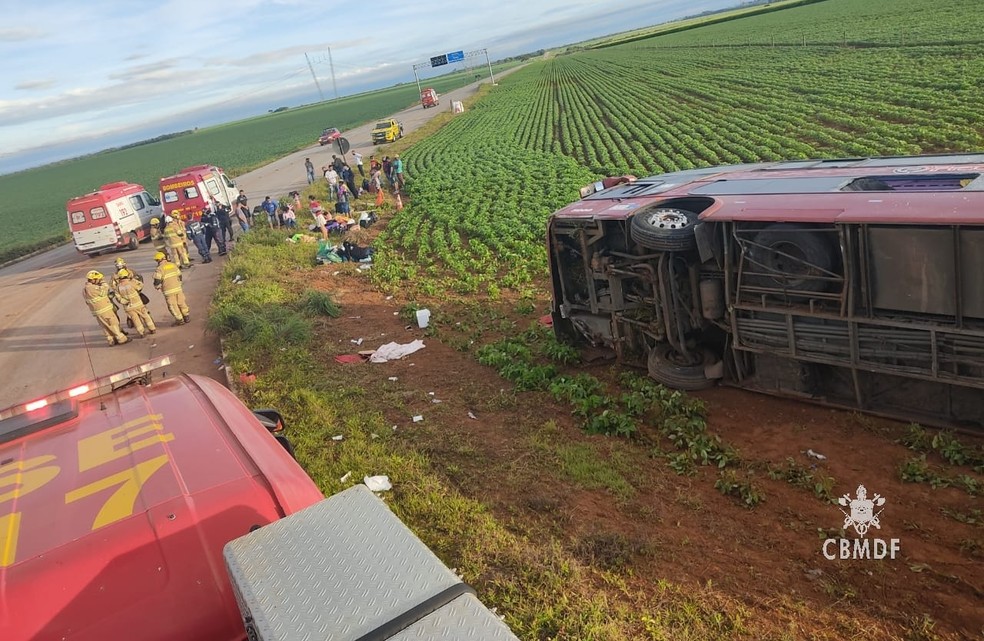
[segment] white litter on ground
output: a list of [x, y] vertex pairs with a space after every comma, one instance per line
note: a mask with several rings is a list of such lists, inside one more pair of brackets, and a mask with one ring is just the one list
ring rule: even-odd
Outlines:
[[420, 338], [409, 343], [403, 344], [392, 342], [380, 346], [370, 357], [370, 362], [375, 363], [381, 363], [401, 359], [425, 347], [424, 343]]
[[369, 476], [364, 477], [364, 483], [370, 490], [374, 492], [387, 491], [392, 489], [392, 485], [387, 476], [383, 475], [369, 477]]

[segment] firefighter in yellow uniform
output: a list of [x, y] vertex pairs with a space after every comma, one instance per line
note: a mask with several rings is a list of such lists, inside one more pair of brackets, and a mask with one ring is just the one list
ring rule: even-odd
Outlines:
[[100, 272], [93, 270], [87, 273], [87, 282], [83, 290], [83, 296], [87, 305], [100, 324], [110, 345], [124, 344], [130, 341], [122, 331], [110, 297], [112, 293], [108, 284], [104, 283], [103, 276]]
[[167, 223], [163, 232], [165, 243], [170, 254], [178, 266], [182, 269], [190, 267], [190, 263], [186, 245], [185, 233], [183, 224], [169, 215], [164, 219]]
[[128, 268], [127, 264], [122, 257], [117, 257], [114, 263], [116, 270], [116, 272], [111, 280], [111, 288], [113, 291], [117, 291], [117, 284], [121, 276], [120, 275], [121, 271], [125, 271], [129, 273], [129, 278], [137, 280], [142, 284], [144, 279], [141, 275], [131, 268]]
[[140, 338], [144, 338], [147, 332], [151, 334], [156, 333], [156, 326], [150, 314], [145, 305], [144, 298], [141, 294], [143, 283], [135, 277], [134, 273], [124, 267], [118, 271], [114, 279], [113, 287], [118, 301], [119, 301], [133, 326], [138, 333]]
[[155, 217], [150, 220], [150, 236], [155, 252], [161, 252], [167, 254], [167, 247], [162, 229], [160, 225], [160, 218]]
[[168, 261], [162, 252], [157, 252], [154, 257], [158, 264], [157, 268], [154, 274], [154, 286], [161, 291], [165, 298], [169, 311], [175, 319], [175, 325], [186, 324], [189, 320], [189, 309], [186, 303], [181, 283], [182, 276], [178, 267]]

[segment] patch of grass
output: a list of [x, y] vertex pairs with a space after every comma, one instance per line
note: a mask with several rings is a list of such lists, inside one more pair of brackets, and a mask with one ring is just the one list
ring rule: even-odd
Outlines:
[[301, 296], [301, 307], [304, 311], [313, 316], [328, 316], [334, 318], [341, 316], [341, 309], [330, 293], [317, 290], [308, 290]]
[[800, 464], [790, 457], [786, 459], [783, 465], [768, 464], [768, 476], [775, 480], [784, 480], [790, 484], [810, 491], [818, 498], [826, 502], [833, 502], [836, 498], [833, 493], [835, 481], [832, 477], [822, 474], [818, 471], [811, 470]]
[[900, 479], [905, 482], [918, 483], [926, 483], [935, 489], [950, 487], [955, 487], [963, 490], [972, 496], [979, 496], [984, 488], [984, 484], [978, 479], [967, 474], [955, 475], [946, 475], [940, 467], [930, 465], [926, 459], [926, 453], [919, 456], [911, 457], [902, 463], [898, 467]]
[[620, 572], [625, 570], [633, 556], [645, 551], [644, 546], [629, 540], [625, 535], [615, 532], [600, 532], [579, 537], [574, 549], [575, 556], [583, 562], [606, 571]]
[[739, 478], [734, 469], [728, 469], [720, 472], [718, 480], [715, 483], [715, 488], [719, 490], [722, 494], [736, 498], [744, 507], [753, 508], [765, 500], [765, 496], [761, 489], [749, 480]]
[[576, 484], [587, 489], [605, 489], [623, 502], [635, 495], [635, 490], [618, 469], [625, 468], [624, 460], [615, 453], [610, 461], [602, 458], [591, 445], [574, 443], [558, 445], [554, 450], [560, 462], [560, 469]]

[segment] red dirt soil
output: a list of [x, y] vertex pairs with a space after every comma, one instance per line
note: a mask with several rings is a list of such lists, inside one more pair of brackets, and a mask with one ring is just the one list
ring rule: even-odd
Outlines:
[[[679, 476], [650, 451], [658, 439], [655, 428], [644, 426], [637, 440], [586, 435], [571, 418], [570, 409], [544, 393], [509, 393], [512, 385], [469, 354], [446, 345], [455, 335], [454, 308], [436, 311], [430, 336], [398, 315], [402, 302], [371, 289], [368, 276], [349, 263], [324, 266], [312, 286], [331, 292], [344, 310], [341, 317], [325, 323], [324, 356], [344, 379], [361, 381], [368, 389], [396, 390], [403, 406], [379, 408], [397, 428], [401, 445], [424, 453], [459, 491], [488, 505], [502, 519], [559, 537], [580, 557], [632, 569], [631, 581], [643, 584], [662, 579], [693, 586], [710, 583], [768, 621], [771, 604], [780, 598], [803, 605], [808, 620], [810, 611], [842, 611], [869, 638], [892, 638], [927, 614], [936, 624], [934, 631], [953, 638], [976, 638], [984, 629], [984, 586], [981, 581], [984, 538], [979, 511], [976, 525], [959, 522], [943, 512], [969, 514], [981, 508], [978, 499], [957, 488], [934, 489], [925, 483], [902, 483], [897, 467], [916, 453], [895, 442], [907, 431], [904, 424], [724, 387], [695, 394], [707, 404], [709, 429], [737, 448], [767, 500], [750, 510], [713, 488], [718, 471], [703, 467], [693, 476]], [[811, 491], [769, 478], [766, 466], [783, 464], [789, 458], [835, 480], [833, 496], [854, 495], [859, 485], [886, 498], [880, 530], [872, 530], [867, 538], [900, 539], [901, 554], [893, 560], [827, 560], [822, 553], [823, 538], [837, 535], [844, 522], [839, 506], [821, 501]], [[604, 490], [581, 488], [557, 470], [530, 443], [543, 434], [569, 444], [587, 444], [603, 455], [626, 458], [634, 493], [623, 501]], [[401, 361], [382, 364], [337, 364], [333, 355], [373, 349], [388, 341], [407, 342], [422, 337], [427, 347]], [[579, 368], [608, 381], [617, 368], [609, 364]], [[543, 311], [527, 316], [510, 314], [520, 332]], [[944, 465], [948, 474], [974, 474], [969, 468]], [[827, 457], [822, 462], [805, 455], [809, 448]], [[543, 430], [547, 420], [556, 422], [555, 434]], [[931, 453], [930, 462], [942, 465], [942, 460]], [[965, 444], [980, 441], [960, 435]]]

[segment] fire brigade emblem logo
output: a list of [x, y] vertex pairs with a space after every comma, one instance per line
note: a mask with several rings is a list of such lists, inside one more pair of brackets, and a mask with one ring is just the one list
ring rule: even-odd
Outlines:
[[886, 499], [875, 493], [872, 499], [867, 498], [867, 490], [863, 485], [859, 485], [856, 492], [856, 498], [852, 499], [849, 493], [839, 498], [838, 502], [843, 509], [849, 507], [850, 512], [840, 509], [845, 517], [843, 528], [848, 529], [852, 526], [861, 537], [865, 536], [870, 527], [880, 529], [879, 516], [882, 510], [874, 511], [885, 504]]

